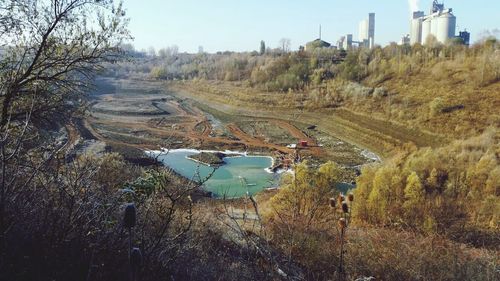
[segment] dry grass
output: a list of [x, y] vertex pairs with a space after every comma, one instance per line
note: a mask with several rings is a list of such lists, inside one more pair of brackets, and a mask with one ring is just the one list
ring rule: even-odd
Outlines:
[[374, 276], [378, 280], [497, 280], [498, 276], [499, 252], [470, 248], [462, 244], [455, 243], [438, 236], [424, 236], [413, 233], [366, 227], [362, 229], [353, 229], [348, 233], [347, 260], [346, 268], [352, 277], [367, 276]]
[[[407, 77], [388, 79], [380, 84], [389, 90], [390, 96], [380, 99], [374, 99], [367, 102], [359, 102], [351, 101], [345, 104], [347, 108], [364, 112], [382, 118], [390, 118], [408, 126], [446, 134], [456, 138], [469, 137], [482, 132], [489, 126], [498, 126], [500, 118], [498, 111], [500, 107], [500, 82], [493, 82], [483, 85], [479, 85], [470, 77], [471, 71], [466, 64], [453, 61], [443, 61], [428, 67], [417, 73]], [[434, 115], [431, 111], [432, 102], [437, 98], [441, 98], [444, 107]], [[370, 78], [366, 78], [369, 84]]]

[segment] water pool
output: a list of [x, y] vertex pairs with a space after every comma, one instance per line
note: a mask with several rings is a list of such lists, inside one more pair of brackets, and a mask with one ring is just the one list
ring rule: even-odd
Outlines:
[[[225, 164], [217, 168], [211, 177], [205, 183], [204, 188], [216, 197], [220, 197], [235, 198], [244, 196], [247, 192], [252, 195], [266, 188], [275, 186], [278, 181], [279, 175], [274, 173], [269, 172], [268, 168], [272, 166], [273, 162], [272, 158], [267, 156], [249, 156], [240, 153], [235, 157], [228, 157], [224, 158]], [[159, 156], [159, 160], [179, 174], [191, 180], [200, 182], [213, 172], [215, 168], [197, 162], [187, 158], [187, 157], [201, 152], [196, 150], [179, 149], [177, 150], [170, 150], [167, 154]], [[148, 152], [156, 156], [160, 152]]]

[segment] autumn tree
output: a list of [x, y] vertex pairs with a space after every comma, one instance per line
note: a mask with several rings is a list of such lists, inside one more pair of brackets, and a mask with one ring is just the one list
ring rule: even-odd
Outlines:
[[425, 211], [425, 191], [420, 179], [416, 173], [414, 171], [408, 176], [406, 186], [404, 190], [405, 198], [404, 206], [408, 220], [408, 222], [414, 222], [415, 225], [420, 225], [421, 223], [422, 215]]
[[[328, 162], [322, 165], [317, 169], [308, 167], [307, 160], [296, 166], [294, 174], [284, 179], [283, 184], [278, 192], [271, 200], [271, 208], [265, 216], [266, 225], [274, 237], [274, 241], [282, 248], [290, 260], [295, 259], [306, 265], [312, 270], [330, 268], [335, 271], [336, 264], [331, 262], [332, 258], [336, 252], [335, 244], [329, 243], [336, 240], [335, 231], [338, 214], [329, 205], [329, 198], [337, 196], [339, 192], [335, 189], [335, 184], [340, 181], [343, 170], [333, 162]], [[311, 276], [312, 279], [324, 278], [324, 274], [317, 276]]]
[[500, 201], [498, 180], [500, 160], [494, 154], [500, 148], [495, 129], [489, 129], [480, 136], [461, 141], [439, 148], [424, 148], [412, 151], [404, 152], [388, 160], [384, 163], [363, 168], [362, 173], [357, 179], [355, 194], [357, 201], [353, 209], [354, 221], [387, 226], [401, 227], [427, 233], [440, 233], [452, 238], [478, 245], [495, 243], [495, 236], [498, 231], [498, 208]]

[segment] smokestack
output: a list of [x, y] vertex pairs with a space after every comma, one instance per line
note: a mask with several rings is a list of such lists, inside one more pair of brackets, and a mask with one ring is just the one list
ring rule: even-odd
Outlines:
[[418, 11], [419, 11], [419, 0], [408, 0], [409, 7], [410, 11], [410, 17], [413, 14], [413, 12]]

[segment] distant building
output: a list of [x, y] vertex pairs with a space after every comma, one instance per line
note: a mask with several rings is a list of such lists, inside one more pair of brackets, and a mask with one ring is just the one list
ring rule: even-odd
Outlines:
[[344, 50], [348, 50], [352, 49], [353, 37], [353, 35], [351, 34], [347, 34], [346, 37], [345, 41], [343, 43], [343, 48]]
[[353, 36], [352, 34], [348, 34], [346, 35], [341, 37], [337, 42], [337, 48], [340, 50], [351, 50], [353, 46]]
[[337, 48], [340, 49], [345, 49], [343, 48], [344, 44], [345, 39], [346, 41], [346, 36], [341, 36], [337, 42]]
[[358, 40], [359, 42], [363, 42], [366, 40], [368, 40], [368, 20], [366, 19], [359, 23], [358, 32]]
[[411, 39], [410, 40], [410, 35], [408, 34], [404, 36], [400, 39], [399, 45], [410, 45]]
[[335, 46], [332, 46], [330, 43], [323, 40], [322, 39], [322, 33], [321, 24], [319, 27], [319, 38], [313, 41], [306, 43], [305, 49], [303, 50], [307, 51], [311, 51], [318, 48], [328, 48], [332, 47], [335, 48]]
[[365, 19], [359, 23], [358, 36], [358, 40], [360, 48], [361, 47], [373, 48], [375, 43], [374, 39], [375, 31], [375, 13], [369, 13], [369, 18]]
[[327, 48], [331, 47], [331, 44], [327, 42], [320, 39], [316, 39], [316, 40], [309, 42], [305, 45], [305, 51], [311, 51], [318, 48]]
[[459, 32], [459, 36], [458, 37], [462, 39], [464, 45], [469, 46], [470, 44], [470, 33], [465, 30]]
[[423, 11], [418, 11], [413, 13], [413, 17], [410, 22], [410, 43], [412, 44], [419, 43], [424, 45], [430, 36], [435, 37], [438, 42], [445, 44], [449, 39], [455, 38], [456, 18], [453, 14], [451, 8], [445, 9], [444, 4], [440, 3], [436, 0], [433, 0], [432, 7], [430, 10], [430, 14], [426, 16]]
[[374, 41], [375, 35], [375, 13], [370, 13], [369, 16], [368, 33], [369, 47], [372, 48], [373, 48], [375, 44], [375, 39]]
[[425, 15], [426, 14], [422, 11], [415, 11], [417, 12], [413, 12], [413, 17], [410, 23], [410, 44], [412, 45], [416, 43], [421, 43], [422, 41], [422, 22]]

